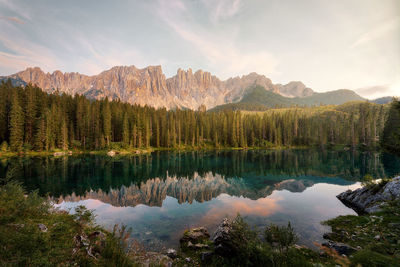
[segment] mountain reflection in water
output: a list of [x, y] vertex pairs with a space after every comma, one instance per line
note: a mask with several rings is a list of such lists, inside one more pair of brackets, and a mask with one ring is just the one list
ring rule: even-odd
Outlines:
[[71, 202], [75, 202], [88, 199], [96, 199], [114, 206], [129, 206], [134, 207], [139, 204], [161, 207], [163, 202], [167, 196], [175, 198], [181, 204], [186, 202], [191, 204], [194, 200], [200, 203], [211, 200], [224, 193], [233, 196], [242, 197], [255, 200], [269, 196], [275, 190], [281, 190], [285, 189], [291, 192], [302, 192], [308, 187], [320, 182], [336, 183], [344, 185], [354, 184], [354, 182], [338, 179], [330, 179], [314, 177], [296, 177], [300, 180], [292, 179], [284, 180], [280, 182], [276, 181], [276, 177], [271, 181], [271, 177], [258, 177], [259, 181], [266, 186], [262, 188], [252, 188], [251, 184], [246, 183], [246, 179], [240, 178], [224, 178], [220, 175], [209, 172], [202, 177], [196, 172], [192, 178], [181, 178], [168, 176], [164, 179], [156, 178], [147, 180], [139, 185], [132, 184], [129, 186], [123, 186], [119, 189], [111, 189], [107, 192], [100, 189], [97, 191], [90, 190], [81, 195], [77, 195], [73, 192], [71, 195], [61, 196], [56, 200], [59, 204], [64, 201]]
[[98, 155], [75, 155], [67, 157], [15, 157], [0, 160], [0, 177], [4, 177], [10, 172], [21, 181], [28, 190], [38, 190], [41, 195], [49, 195], [62, 209], [71, 209], [79, 205], [84, 205], [95, 211], [97, 223], [110, 229], [115, 224], [123, 224], [132, 227], [132, 236], [148, 247], [160, 250], [164, 248], [178, 245], [179, 238], [187, 227], [206, 226], [212, 233], [223, 217], [234, 217], [239, 212], [250, 224], [260, 227], [273, 223], [283, 225], [290, 221], [299, 235], [301, 244], [312, 245], [313, 241], [321, 242], [323, 233], [329, 230], [319, 222], [339, 215], [354, 214], [352, 210], [344, 206], [335, 196], [345, 190], [358, 187], [361, 179], [368, 174], [376, 178], [391, 177], [400, 173], [400, 160], [395, 156], [383, 153], [373, 153], [353, 151], [295, 150], [281, 150], [273, 151], [257, 150], [246, 151], [174, 152], [158, 152], [148, 155], [111, 157]]

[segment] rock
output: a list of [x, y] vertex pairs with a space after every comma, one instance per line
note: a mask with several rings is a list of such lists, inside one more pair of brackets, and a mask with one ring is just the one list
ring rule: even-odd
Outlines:
[[345, 255], [347, 256], [357, 251], [358, 250], [348, 245], [342, 243], [338, 243], [330, 241], [326, 243], [322, 243], [322, 247], [323, 246], [333, 249], [340, 255]]
[[196, 110], [203, 105], [208, 109], [223, 104], [230, 103], [242, 98], [246, 93], [246, 89], [254, 85], [259, 85], [272, 92], [291, 97], [301, 97], [313, 95], [313, 91], [300, 82], [291, 82], [285, 85], [272, 83], [270, 79], [256, 73], [252, 73], [222, 81], [211, 73], [200, 70], [193, 73], [191, 69], [186, 70], [178, 69], [176, 75], [167, 79], [162, 71], [161, 66], [151, 66], [141, 69], [131, 66], [116, 66], [97, 75], [89, 76], [74, 72], [70, 73], [64, 73], [57, 71], [46, 73], [36, 66], [6, 77], [0, 77], [0, 79], [10, 78], [19, 81], [23, 84], [33, 83], [48, 93], [54, 93], [56, 89], [61, 93], [73, 95], [77, 93], [95, 99], [119, 99], [130, 104], [147, 105], [154, 107], [164, 107], [168, 109], [183, 107]]
[[334, 240], [335, 238], [335, 236], [336, 238], [338, 234], [336, 233], [324, 233], [323, 236], [324, 239], [330, 240]]
[[201, 243], [202, 242], [206, 240], [209, 240], [210, 236], [206, 228], [202, 227], [198, 227], [200, 228], [194, 228], [189, 230], [185, 232], [183, 236], [180, 240], [181, 245], [185, 245], [189, 246], [189, 242], [193, 244]]
[[202, 252], [201, 255], [201, 261], [206, 262], [208, 261], [213, 257], [214, 253], [215, 252], [209, 251], [204, 251], [206, 252]]
[[231, 234], [232, 226], [230, 221], [226, 218], [225, 217], [217, 228], [213, 236], [212, 240], [214, 243], [215, 249], [215, 253], [222, 256], [227, 256], [231, 255], [236, 252], [237, 249], [235, 247], [232, 243], [232, 239], [230, 235]]
[[376, 235], [374, 238], [375, 240], [379, 241], [381, 239], [380, 235]]
[[18, 224], [10, 223], [6, 225], [12, 227], [13, 227], [17, 229], [20, 228], [22, 228], [26, 225], [24, 224]]
[[346, 205], [352, 208], [359, 213], [372, 213], [381, 211], [384, 206], [390, 201], [396, 201], [400, 200], [400, 177], [395, 177], [380, 188], [378, 184], [374, 186], [370, 187], [367, 186], [353, 191], [352, 190], [348, 190], [338, 195], [337, 198], [343, 202]]
[[186, 257], [188, 258], [185, 258], [185, 261], [189, 263], [190, 262], [192, 261], [190, 257]]
[[93, 232], [90, 234], [89, 234], [88, 238], [90, 239], [94, 239], [99, 238], [101, 240], [105, 240], [106, 236], [103, 232], [99, 231], [95, 231]]
[[41, 232], [47, 232], [48, 230], [48, 229], [44, 224], [40, 223], [39, 225], [38, 223], [38, 227]]
[[174, 249], [171, 248], [167, 250], [167, 256], [172, 259], [173, 259], [177, 258], [178, 254], [177, 256], [177, 251]]
[[116, 155], [116, 152], [112, 150], [110, 151], [108, 151], [107, 154], [108, 156], [112, 157]]
[[389, 223], [388, 226], [389, 227], [391, 228], [400, 229], [400, 223]]
[[204, 249], [208, 249], [209, 247], [210, 246], [206, 244], [202, 244], [198, 243], [199, 244], [195, 244], [194, 247], [196, 249], [200, 249], [198, 250]]
[[89, 246], [89, 242], [86, 236], [84, 235], [79, 235], [79, 234], [74, 236], [74, 242], [77, 247], [87, 247]]
[[64, 152], [56, 152], [52, 155], [57, 156], [63, 156], [67, 154]]

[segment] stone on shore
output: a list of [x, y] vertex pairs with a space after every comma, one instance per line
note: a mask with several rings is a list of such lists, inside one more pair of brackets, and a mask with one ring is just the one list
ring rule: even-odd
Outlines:
[[237, 251], [235, 250], [237, 250], [233, 244], [231, 235], [232, 227], [232, 223], [226, 218], [225, 217], [217, 228], [213, 236], [212, 240], [214, 243], [215, 249], [215, 253], [222, 256], [227, 256], [231, 255]]
[[346, 205], [352, 208], [356, 211], [360, 213], [372, 213], [381, 211], [383, 206], [388, 205], [385, 203], [392, 201], [400, 201], [400, 177], [396, 177], [391, 180], [382, 186], [378, 184], [370, 186], [366, 186], [353, 191], [349, 190], [338, 195], [337, 198], [343, 202]]
[[210, 235], [205, 227], [198, 227], [198, 228], [194, 228], [189, 230], [185, 232], [183, 236], [180, 240], [181, 247], [182, 246], [187, 246], [185, 247], [193, 246], [193, 244], [199, 244], [208, 241], [210, 237]]

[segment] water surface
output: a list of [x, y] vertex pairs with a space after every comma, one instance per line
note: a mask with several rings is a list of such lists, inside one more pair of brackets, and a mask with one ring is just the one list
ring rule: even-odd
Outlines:
[[71, 209], [79, 205], [84, 205], [94, 210], [99, 224], [109, 228], [116, 224], [124, 224], [132, 228], [132, 236], [149, 248], [160, 250], [164, 248], [177, 246], [179, 238], [186, 228], [205, 225], [212, 233], [223, 217], [233, 217], [239, 212], [250, 224], [260, 227], [273, 223], [283, 225], [290, 221], [299, 235], [301, 244], [312, 245], [313, 241], [321, 242], [323, 233], [329, 230], [326, 226], [320, 225], [321, 221], [344, 214], [355, 214], [334, 197], [341, 192], [359, 187], [361, 179], [368, 174], [378, 178], [391, 177], [400, 173], [400, 159], [392, 155], [381, 153], [363, 153], [355, 151], [334, 152], [313, 150], [295, 150], [261, 151], [248, 151], [190, 152], [183, 153], [171, 152], [157, 152], [150, 155], [112, 157], [95, 155], [81, 155], [66, 157], [30, 157], [2, 159], [0, 163], [0, 177], [11, 171], [20, 179], [28, 190], [39, 190], [40, 194], [52, 197], [60, 208]]

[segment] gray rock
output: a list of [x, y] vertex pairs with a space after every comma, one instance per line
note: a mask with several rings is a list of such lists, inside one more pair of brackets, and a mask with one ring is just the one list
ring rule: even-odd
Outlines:
[[231, 222], [226, 218], [225, 217], [217, 228], [213, 236], [212, 240], [214, 243], [215, 249], [215, 253], [222, 256], [229, 256], [235, 253], [236, 251], [237, 250], [232, 241], [231, 233], [232, 227]]
[[210, 234], [208, 232], [206, 228], [202, 227], [197, 227], [199, 228], [195, 228], [188, 230], [190, 231], [185, 232], [183, 236], [180, 240], [181, 245], [185, 245], [189, 246], [189, 242], [193, 244], [201, 243], [202, 242], [209, 239], [210, 238]]
[[103, 232], [99, 231], [96, 231], [92, 232], [90, 235], [89, 233], [89, 237], [88, 235], [89, 239], [93, 239], [98, 238], [101, 240], [105, 240], [106, 236]]
[[199, 244], [195, 244], [194, 247], [196, 249], [200, 249], [198, 250], [204, 249], [208, 249], [209, 247], [209, 245], [205, 244], [197, 243]]
[[177, 256], [177, 251], [174, 249], [171, 248], [167, 250], [167, 256], [172, 259], [173, 259], [177, 258], [178, 254]]
[[333, 249], [340, 255], [345, 255], [347, 256], [357, 251], [358, 250], [348, 245], [342, 243], [338, 243], [330, 241], [326, 243], [324, 243], [321, 245], [332, 249]]
[[352, 208], [359, 213], [373, 213], [381, 211], [384, 206], [390, 201], [400, 200], [400, 177], [396, 177], [390, 181], [380, 188], [376, 188], [380, 185], [378, 185], [371, 187], [364, 187], [353, 191], [349, 190], [338, 195], [337, 198], [343, 202], [346, 205]]
[[207, 252], [202, 252], [201, 255], [201, 259], [203, 262], [207, 262], [208, 261], [213, 257], [214, 253], [215, 252], [209, 251], [205, 251]]
[[107, 154], [108, 156], [112, 157], [116, 155], [116, 152], [112, 150], [110, 151], [108, 151]]
[[40, 223], [39, 225], [38, 223], [38, 227], [41, 232], [47, 232], [48, 230], [48, 229], [45, 225]]
[[400, 228], [400, 223], [390, 223], [389, 222], [388, 227], [393, 228]]

